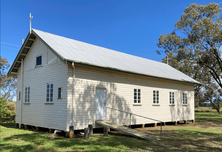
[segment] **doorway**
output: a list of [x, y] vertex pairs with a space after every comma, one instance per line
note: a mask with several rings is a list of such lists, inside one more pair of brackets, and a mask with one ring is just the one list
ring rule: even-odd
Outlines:
[[105, 120], [106, 118], [106, 89], [98, 88], [96, 90], [96, 108], [95, 119], [98, 120]]

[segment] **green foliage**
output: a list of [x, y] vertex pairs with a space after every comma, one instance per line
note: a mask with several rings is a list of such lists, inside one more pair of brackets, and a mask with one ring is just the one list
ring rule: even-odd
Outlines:
[[[195, 112], [212, 112], [216, 113], [218, 111], [216, 109], [212, 109], [206, 108], [203, 109], [195, 108]], [[222, 108], [219, 110], [222, 111]]]
[[15, 122], [11, 120], [11, 121], [4, 122], [0, 123], [1, 126], [15, 126]]
[[3, 118], [8, 118], [10, 119], [15, 117], [15, 104], [11, 104], [8, 102], [7, 102], [5, 98], [1, 97], [0, 100], [0, 116], [1, 120]]
[[0, 93], [0, 97], [3, 97], [8, 100], [9, 99], [13, 99], [14, 95], [15, 97], [15, 92], [17, 83], [16, 79], [13, 77], [7, 77], [6, 70], [9, 68], [10, 64], [9, 64], [7, 59], [2, 57], [1, 55], [0, 58], [0, 89], [1, 89]]
[[5, 98], [1, 97], [0, 100], [0, 112], [1, 118], [4, 118], [8, 116], [9, 114], [10, 116], [10, 111], [7, 107], [7, 102]]
[[201, 112], [201, 110], [197, 108], [195, 108], [195, 112]]
[[[203, 6], [202, 5], [192, 4], [188, 7], [185, 8], [184, 12], [180, 18], [175, 24], [175, 29], [173, 32], [166, 35], [160, 35], [159, 40], [158, 47], [164, 50], [158, 50], [157, 53], [164, 52], [168, 54], [169, 60], [169, 64], [175, 68], [181, 71], [199, 82], [203, 85], [196, 85], [194, 90], [195, 90], [195, 103], [206, 102], [210, 102], [212, 106], [220, 112], [220, 107], [222, 91], [222, 83], [221, 79], [222, 69], [222, 63], [221, 50], [220, 50], [222, 43], [222, 27], [221, 12], [222, 10], [219, 5], [215, 3], [211, 3]], [[166, 63], [166, 57], [162, 61]]]
[[222, 123], [222, 114], [219, 114], [215, 112], [198, 112], [196, 113], [195, 114], [195, 120], [198, 121], [202, 121], [206, 122], [207, 121], [212, 122], [219, 123], [220, 126]]

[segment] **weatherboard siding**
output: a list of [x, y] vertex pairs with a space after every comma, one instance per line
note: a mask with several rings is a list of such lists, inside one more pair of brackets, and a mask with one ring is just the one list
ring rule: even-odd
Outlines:
[[[30, 104], [22, 104], [23, 109], [22, 110], [22, 124], [24, 124], [41, 127], [56, 129], [62, 130], [66, 130], [67, 114], [67, 86], [68, 70], [67, 66], [56, 57], [41, 41], [36, 38], [36, 39], [26, 57], [24, 60], [24, 66], [23, 89], [23, 103], [25, 98], [24, 95], [24, 87], [30, 87]], [[46, 83], [53, 83], [53, 104], [45, 104], [46, 100]], [[36, 61], [36, 57], [42, 54], [42, 67], [35, 67]], [[20, 87], [21, 83], [20, 74], [20, 68], [17, 78], [18, 83], [17, 100], [17, 105], [21, 105], [18, 101], [18, 94]], [[21, 107], [17, 106], [16, 109], [16, 123], [19, 123], [19, 119], [20, 115], [19, 108]], [[58, 95], [58, 88], [62, 87], [62, 99], [57, 99]]]
[[73, 92], [74, 87], [73, 82], [74, 84], [73, 80], [73, 76], [75, 76], [74, 70], [71, 65], [68, 65], [68, 72], [67, 87], [67, 119], [66, 128], [67, 132], [69, 130], [69, 126], [73, 126], [73, 120], [71, 119], [74, 119], [72, 113], [73, 105], [72, 101], [73, 102], [74, 93]]
[[21, 104], [21, 100], [19, 100], [19, 92], [21, 92], [21, 68], [18, 69], [17, 80], [17, 86], [16, 97], [17, 95], [16, 102], [16, 111], [15, 122], [18, 123], [19, 123], [20, 114]]
[[[184, 120], [194, 120], [194, 93], [192, 84], [178, 82], [174, 81], [164, 80], [120, 73], [103, 70], [94, 69], [75, 66], [75, 91], [74, 114], [74, 129], [81, 129], [86, 128], [88, 124], [92, 124], [97, 127], [99, 127], [95, 125], [95, 109], [96, 111], [95, 102], [96, 88], [105, 88], [107, 91], [107, 107], [109, 107], [117, 109], [160, 120], [164, 122]], [[125, 114], [114, 110], [107, 109], [106, 119], [115, 123], [126, 125], [130, 125], [129, 118], [129, 114]], [[141, 89], [141, 106], [135, 106], [133, 102], [134, 96], [134, 88]], [[136, 124], [155, 123], [155, 121], [145, 119], [134, 116], [132, 116], [132, 124]], [[153, 90], [159, 90], [159, 106], [153, 106]], [[175, 92], [175, 106], [169, 106], [169, 91]], [[188, 96], [188, 105], [182, 105], [182, 92], [186, 92]], [[69, 66], [69, 73], [71, 73], [72, 68]], [[71, 110], [68, 110], [68, 115], [71, 115]], [[71, 99], [71, 94], [67, 97]], [[69, 105], [72, 100], [69, 101]]]

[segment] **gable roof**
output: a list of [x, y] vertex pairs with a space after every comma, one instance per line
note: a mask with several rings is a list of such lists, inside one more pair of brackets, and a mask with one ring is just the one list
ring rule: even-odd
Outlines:
[[[93, 66], [121, 71], [149, 76], [154, 77], [173, 80], [192, 83], [196, 84], [200, 84], [199, 82], [191, 78], [183, 73], [164, 63], [159, 62], [147, 59], [116, 51], [98, 46], [82, 42], [68, 38], [41, 31], [40, 30], [32, 29], [32, 34], [28, 34], [24, 45], [20, 50], [14, 62], [18, 59], [22, 51], [25, 51], [21, 49], [30, 48], [32, 44], [29, 41], [30, 37], [34, 38], [37, 37], [49, 47], [60, 59], [66, 63], [70, 61], [71, 62], [84, 64]], [[14, 70], [16, 70], [12, 68], [16, 65], [13, 63], [10, 70], [9, 69], [8, 75]], [[17, 69], [19, 65], [21, 65], [17, 64]]]

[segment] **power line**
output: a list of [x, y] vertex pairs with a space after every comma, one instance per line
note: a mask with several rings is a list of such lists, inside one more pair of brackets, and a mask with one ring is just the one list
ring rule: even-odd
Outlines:
[[5, 47], [2, 46], [1, 48], [13, 50], [17, 50], [18, 52], [18, 49]]
[[21, 46], [13, 44], [2, 42], [0, 42], [0, 43], [13, 46], [20, 47], [21, 47]]

